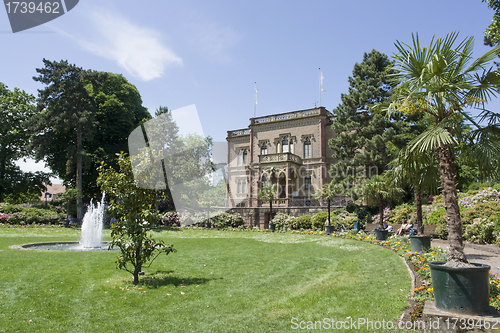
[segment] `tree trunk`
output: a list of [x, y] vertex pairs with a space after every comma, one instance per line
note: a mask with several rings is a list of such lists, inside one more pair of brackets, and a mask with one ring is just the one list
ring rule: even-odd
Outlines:
[[384, 212], [384, 201], [381, 195], [380, 194], [378, 199], [379, 205], [379, 224], [381, 229], [385, 229], [383, 224]]
[[80, 222], [83, 218], [82, 185], [82, 130], [80, 122], [78, 122], [77, 127], [77, 131], [76, 136], [77, 134], [76, 152], [77, 156], [76, 157], [76, 180], [77, 196], [76, 200], [77, 208], [77, 218]]
[[459, 266], [459, 265], [467, 262], [464, 252], [462, 233], [462, 229], [456, 184], [456, 174], [454, 153], [451, 147], [441, 145], [436, 149], [437, 153], [442, 192], [446, 213], [446, 217], [448, 229], [448, 240], [449, 244], [448, 259], [448, 263], [452, 266]]
[[[135, 260], [134, 275], [133, 273], [134, 279], [134, 280], [133, 284], [136, 285], [139, 283], [139, 275], [142, 269], [141, 252], [141, 247], [143, 246], [139, 246], [136, 250], [136, 252], [135, 256], [136, 256]], [[141, 243], [142, 245], [142, 240]]]
[[422, 203], [421, 190], [420, 185], [416, 184], [415, 183], [414, 190], [415, 201], [416, 211], [416, 218], [418, 234], [423, 234], [423, 229], [422, 208]]

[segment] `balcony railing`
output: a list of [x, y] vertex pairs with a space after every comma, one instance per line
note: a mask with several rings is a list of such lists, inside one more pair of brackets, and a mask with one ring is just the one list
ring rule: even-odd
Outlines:
[[272, 163], [286, 161], [290, 161], [298, 164], [302, 164], [302, 161], [300, 157], [291, 153], [276, 153], [278, 154], [259, 155], [259, 163]]

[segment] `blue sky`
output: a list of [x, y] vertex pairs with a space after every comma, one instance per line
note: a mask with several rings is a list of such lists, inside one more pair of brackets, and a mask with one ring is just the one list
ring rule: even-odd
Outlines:
[[[160, 105], [175, 109], [195, 103], [205, 134], [213, 137], [215, 141], [225, 141], [227, 130], [245, 128], [254, 112], [254, 81], [258, 87], [257, 116], [310, 108], [319, 103], [318, 72], [319, 66], [325, 76], [321, 104], [331, 111], [340, 103], [340, 95], [347, 92], [348, 80], [354, 64], [362, 61], [363, 53], [376, 49], [390, 56], [395, 51], [394, 42], [398, 40], [410, 43], [412, 33], [418, 32], [425, 45], [433, 35], [443, 36], [450, 32], [459, 31], [461, 37], [472, 36], [476, 38], [475, 57], [491, 49], [483, 45], [483, 32], [491, 21], [494, 12], [479, 0], [430, 1], [382, 0], [336, 1], [332, 0], [294, 1], [287, 0], [219, 1], [177, 1], [81, 0], [73, 10], [50, 22], [26, 31], [13, 34], [5, 11], [0, 10], [0, 44], [1, 48], [0, 79], [12, 89], [18, 87], [34, 95], [43, 86], [31, 79], [36, 73], [35, 68], [42, 67], [42, 58], [53, 60], [66, 60], [84, 68], [123, 74], [141, 93], [144, 105], [152, 112]], [[500, 103], [494, 102], [489, 107], [494, 110], [500, 111]]]

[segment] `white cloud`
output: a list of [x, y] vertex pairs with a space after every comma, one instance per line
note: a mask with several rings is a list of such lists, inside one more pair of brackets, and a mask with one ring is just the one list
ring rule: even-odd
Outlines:
[[90, 42], [80, 41], [86, 49], [100, 56], [114, 60], [129, 73], [145, 81], [149, 81], [162, 76], [167, 66], [182, 65], [182, 59], [167, 47], [162, 44], [160, 34], [151, 29], [140, 27], [120, 17], [111, 14], [93, 13], [92, 17], [96, 24], [100, 37], [97, 41]]

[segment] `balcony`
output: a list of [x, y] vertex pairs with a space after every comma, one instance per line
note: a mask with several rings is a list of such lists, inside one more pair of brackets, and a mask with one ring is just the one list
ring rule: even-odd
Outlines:
[[285, 162], [292, 162], [301, 165], [302, 161], [300, 157], [291, 153], [276, 153], [278, 154], [259, 155], [259, 163], [264, 164], [268, 163]]

